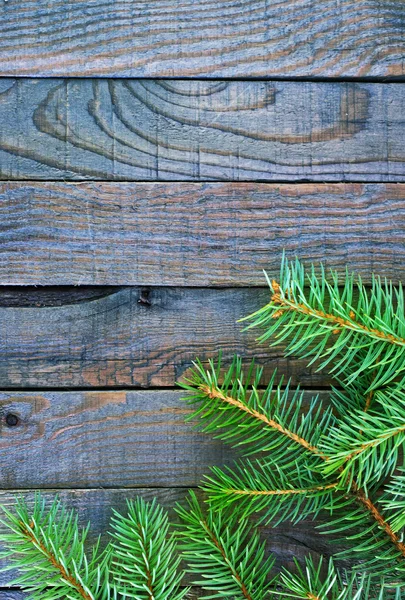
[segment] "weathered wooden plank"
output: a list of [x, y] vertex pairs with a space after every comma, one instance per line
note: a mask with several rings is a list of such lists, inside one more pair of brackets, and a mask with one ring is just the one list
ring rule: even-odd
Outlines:
[[2, 244], [2, 259], [0, 263], [1, 284], [71, 285], [75, 284], [229, 286], [264, 285], [263, 268], [277, 274], [282, 247], [291, 253], [297, 252], [302, 259], [327, 262], [342, 271], [348, 264], [359, 271], [367, 283], [373, 270], [395, 279], [405, 279], [405, 252], [403, 231], [405, 227], [405, 184], [323, 184], [285, 185], [246, 183], [233, 184], [157, 183], [80, 183], [0, 182], [0, 232]]
[[[2, 416], [0, 456], [1, 488], [55, 487], [182, 486], [196, 486], [210, 464], [220, 464], [225, 461], [226, 453], [219, 442], [206, 435], [198, 434], [184, 421], [189, 411], [179, 397], [179, 392], [132, 392], [120, 391], [116, 392], [26, 393], [0, 393], [0, 405]], [[10, 422], [10, 414], [17, 418]]]
[[[161, 489], [151, 490], [114, 490], [63, 490], [58, 493], [65, 505], [74, 508], [78, 511], [80, 524], [84, 526], [90, 520], [92, 524], [89, 541], [94, 541], [100, 534], [102, 538], [102, 543], [105, 543], [109, 529], [109, 520], [112, 513], [112, 507], [124, 513], [126, 498], [131, 499], [139, 495], [149, 499], [156, 497], [161, 504], [168, 508], [172, 519], [176, 520], [172, 509], [176, 501], [183, 502], [188, 490]], [[293, 558], [301, 559], [311, 553], [315, 558], [321, 554], [329, 557], [332, 548], [336, 552], [336, 545], [330, 546], [330, 539], [316, 531], [316, 527], [321, 521], [312, 522], [307, 520], [294, 526], [289, 523], [285, 523], [275, 528], [262, 528], [263, 539], [267, 540], [269, 551], [273, 552], [276, 558], [276, 568], [284, 567], [294, 569]], [[16, 492], [0, 492], [0, 503], [11, 508], [16, 496]], [[10, 574], [2, 573], [0, 577], [0, 581], [4, 586], [10, 579]], [[32, 501], [33, 492], [28, 490], [22, 493], [28, 502]], [[48, 492], [49, 502], [54, 499], [54, 492]], [[4, 526], [0, 524], [0, 532], [4, 530]]]
[[390, 0], [380, 3], [370, 0], [349, 0], [338, 3], [334, 0], [322, 0], [315, 5], [309, 0], [281, 0], [270, 4], [264, 0], [246, 0], [243, 4], [230, 0], [215, 0], [139, 1], [134, 3], [129, 0], [81, 1], [66, 0], [43, 4], [31, 0], [11, 1], [0, 4], [0, 74], [22, 76], [117, 76], [139, 77], [164, 76], [206, 77], [333, 76], [404, 75], [404, 5], [402, 0]]
[[[40, 488], [53, 487], [68, 488], [141, 486], [168, 487], [197, 486], [210, 466], [231, 462], [238, 454], [211, 436], [196, 431], [185, 419], [190, 413], [190, 409], [181, 398], [181, 392], [176, 391], [42, 392], [0, 392], [0, 476], [1, 488]], [[307, 391], [305, 396], [307, 401], [317, 393]], [[328, 393], [321, 393], [324, 399]]]
[[329, 381], [326, 375], [315, 372], [315, 367], [308, 367], [305, 361], [284, 358], [281, 347], [271, 349], [264, 345], [259, 346], [255, 340], [260, 331], [242, 331], [242, 324], [236, 322], [268, 302], [268, 289], [152, 288], [148, 296], [142, 289], [126, 288], [115, 293], [92, 301], [53, 307], [0, 307], [0, 386], [4, 388], [43, 387], [108, 387], [131, 386], [141, 387], [172, 386], [189, 368], [198, 355], [203, 361], [216, 356], [221, 348], [225, 362], [237, 353], [249, 360], [255, 356], [259, 364], [264, 364], [267, 374], [277, 368], [280, 372], [306, 385], [323, 385]]
[[0, 83], [0, 177], [4, 179], [80, 179], [155, 180], [260, 180], [363, 181], [405, 181], [405, 150], [403, 142], [405, 135], [405, 85], [243, 81], [64, 80], [2, 79]]

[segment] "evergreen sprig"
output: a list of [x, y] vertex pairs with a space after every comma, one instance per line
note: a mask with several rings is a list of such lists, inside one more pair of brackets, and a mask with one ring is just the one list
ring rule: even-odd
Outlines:
[[248, 327], [259, 327], [265, 330], [258, 339], [262, 342], [275, 338], [271, 345], [286, 343], [285, 354], [311, 359], [310, 364], [320, 359], [319, 369], [329, 368], [329, 372], [350, 384], [363, 375], [369, 376], [367, 392], [405, 376], [404, 350], [405, 346], [405, 320], [403, 287], [399, 284], [396, 288], [391, 282], [381, 280], [373, 275], [370, 290], [365, 286], [360, 278], [347, 273], [343, 280], [336, 271], [330, 271], [329, 280], [322, 266], [318, 275], [314, 267], [306, 269], [300, 261], [291, 262], [283, 255], [279, 281], [272, 280], [266, 275], [271, 295], [270, 302], [246, 319], [252, 321]]
[[59, 600], [63, 598], [71, 600], [122, 600], [129, 598], [140, 600], [180, 600], [186, 596], [189, 588], [181, 588], [183, 574], [179, 568], [181, 558], [174, 538], [170, 533], [167, 512], [154, 501], [149, 503], [140, 498], [133, 502], [128, 502], [128, 511], [125, 516], [115, 511], [112, 521], [112, 540], [103, 551], [99, 550], [100, 540], [91, 548], [86, 547], [89, 528], [80, 529], [75, 511], [65, 509], [57, 498], [49, 508], [41, 494], [36, 494], [32, 508], [28, 507], [23, 499], [19, 499], [13, 511], [3, 508], [6, 518], [1, 521], [6, 530], [0, 537], [2, 544], [7, 548], [3, 555], [10, 563], [6, 570], [17, 568], [20, 574], [10, 585], [19, 586], [29, 593], [32, 600]]
[[191, 491], [187, 508], [178, 506], [177, 511], [183, 523], [181, 534], [183, 555], [194, 579], [193, 583], [210, 593], [203, 598], [224, 598], [238, 600], [263, 600], [269, 597], [270, 592], [274, 587], [274, 582], [268, 577], [275, 562], [273, 557], [266, 558], [265, 544], [261, 541], [258, 533], [247, 520], [239, 518], [238, 514], [227, 511], [214, 512], [210, 510], [203, 512], [195, 494]]
[[346, 572], [340, 573], [336, 568], [331, 558], [326, 566], [322, 556], [317, 565], [310, 556], [305, 559], [305, 568], [295, 560], [296, 573], [292, 573], [285, 569], [281, 572], [278, 590], [275, 595], [281, 597], [295, 598], [305, 600], [372, 600], [388, 600], [387, 594], [392, 598], [391, 593], [383, 587], [378, 592], [373, 585], [369, 577], [359, 577], [354, 573], [350, 574]]
[[[332, 271], [329, 281], [323, 268], [318, 275], [313, 267], [307, 271], [299, 261], [290, 264], [284, 257], [279, 281], [268, 279], [271, 295], [270, 302], [251, 316], [249, 327], [259, 327], [264, 331], [258, 340], [285, 344], [287, 354], [308, 358], [309, 362], [320, 361], [320, 368], [327, 367], [337, 382], [331, 392], [331, 404], [325, 407], [315, 397], [306, 405], [304, 395], [289, 382], [276, 384], [276, 373], [266, 387], [262, 383], [262, 372], [252, 364], [245, 375], [240, 358], [236, 357], [225, 373], [220, 359], [207, 368], [198, 360], [183, 387], [187, 390], [187, 400], [194, 410], [189, 419], [197, 419], [197, 426], [236, 447], [243, 458], [227, 469], [214, 468], [203, 486], [210, 506], [216, 511], [231, 507], [244, 518], [257, 513], [261, 522], [276, 525], [285, 520], [297, 521], [308, 516], [316, 517], [324, 510], [331, 516], [326, 531], [344, 539], [347, 549], [340, 557], [350, 557], [355, 563], [354, 580], [358, 590], [358, 572], [369, 573], [379, 594], [383, 587], [388, 598], [387, 584], [395, 589], [395, 598], [405, 586], [405, 544], [403, 540], [405, 519], [401, 510], [405, 509], [403, 474], [395, 476], [395, 470], [402, 465], [405, 440], [405, 324], [403, 290], [374, 276], [370, 289], [348, 272], [342, 279]], [[384, 491], [384, 479], [392, 478]]]
[[89, 559], [86, 554], [85, 546], [89, 528], [80, 531], [77, 517], [73, 511], [66, 510], [57, 498], [48, 509], [44, 499], [37, 495], [31, 511], [23, 500], [18, 500], [14, 512], [3, 509], [8, 519], [2, 522], [9, 532], [0, 537], [7, 549], [3, 556], [10, 559], [10, 568], [17, 567], [20, 575], [10, 584], [14, 586], [20, 586], [29, 593], [32, 600], [59, 600], [64, 597], [73, 600], [111, 600], [115, 594], [114, 586], [108, 578], [111, 564], [111, 548], [107, 547], [104, 551], [100, 553], [98, 544], [94, 546]]
[[189, 590], [180, 588], [183, 576], [179, 569], [180, 557], [176, 550], [176, 544], [173, 535], [169, 535], [169, 522], [167, 513], [157, 504], [156, 499], [149, 503], [145, 502], [142, 498], [137, 498], [135, 502], [128, 502], [128, 513], [126, 517], [115, 511], [112, 519], [113, 537], [113, 557], [111, 570], [118, 590], [124, 597], [139, 600], [182, 600]]

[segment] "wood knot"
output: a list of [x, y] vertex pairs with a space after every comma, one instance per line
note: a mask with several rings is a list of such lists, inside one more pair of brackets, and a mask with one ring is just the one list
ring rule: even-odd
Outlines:
[[5, 421], [7, 426], [10, 427], [15, 427], [20, 423], [20, 419], [19, 418], [16, 414], [10, 413], [8, 413], [5, 417]]
[[150, 290], [146, 289], [142, 289], [141, 292], [139, 300], [138, 298], [138, 303], [144, 306], [150, 307], [151, 306], [150, 295]]

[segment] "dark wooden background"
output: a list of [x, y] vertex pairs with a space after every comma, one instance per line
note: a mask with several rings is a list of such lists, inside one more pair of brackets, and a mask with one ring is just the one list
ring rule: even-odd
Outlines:
[[[307, 389], [308, 398], [317, 390], [327, 398], [328, 378], [301, 360], [283, 358], [282, 348], [257, 347], [253, 333], [242, 332], [237, 320], [267, 301], [263, 269], [276, 276], [283, 248], [307, 261], [320, 261], [343, 272], [347, 264], [369, 281], [371, 271], [405, 282], [405, 3], [401, 0], [155, 0], [2, 0], [0, 6], [0, 425], [1, 504], [11, 505], [18, 493], [31, 500], [34, 489], [44, 489], [51, 499], [56, 490], [67, 504], [78, 509], [82, 523], [92, 520], [92, 536], [106, 533], [112, 508], [124, 508], [125, 497], [157, 497], [168, 508], [198, 484], [210, 465], [229, 463], [236, 454], [183, 422], [188, 412], [174, 383], [186, 374], [196, 355], [206, 361], [221, 348], [227, 360], [236, 352], [259, 360], [268, 376], [275, 367]], [[328, 552], [327, 541], [315, 531], [313, 522], [293, 527], [287, 524], [265, 533], [279, 564], [291, 565], [293, 556]], [[8, 574], [0, 575], [0, 600], [24, 600], [19, 590], [7, 589]]]

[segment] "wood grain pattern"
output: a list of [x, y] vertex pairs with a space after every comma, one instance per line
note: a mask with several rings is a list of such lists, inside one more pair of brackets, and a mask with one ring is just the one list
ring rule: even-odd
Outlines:
[[[105, 544], [108, 525], [113, 508], [125, 513], [125, 501], [140, 495], [149, 500], [156, 496], [161, 504], [169, 509], [170, 516], [175, 521], [172, 508], [176, 501], [183, 502], [187, 494], [187, 490], [161, 489], [151, 490], [147, 489], [129, 490], [105, 490], [101, 489], [93, 490], [64, 490], [58, 491], [59, 496], [66, 505], [78, 511], [80, 525], [85, 526], [89, 520], [92, 524], [89, 541], [94, 541], [100, 533]], [[274, 553], [276, 560], [276, 567], [294, 568], [293, 560], [294, 556], [301, 559], [310, 553], [316, 558], [319, 554], [330, 555], [330, 538], [319, 533], [315, 527], [321, 523], [320, 519], [314, 522], [306, 520], [301, 522], [294, 526], [287, 522], [275, 528], [262, 528], [263, 539], [267, 540], [268, 550]], [[15, 492], [0, 492], [0, 503], [11, 508], [15, 500]], [[0, 581], [4, 586], [10, 579], [10, 574], [2, 573], [0, 577]], [[28, 490], [22, 493], [29, 504], [32, 500], [33, 492]], [[54, 491], [50, 491], [47, 496], [51, 502], [54, 497]], [[4, 530], [4, 526], [0, 525], [0, 533]], [[336, 551], [335, 543], [332, 550]]]
[[268, 302], [268, 289], [220, 289], [152, 288], [145, 304], [145, 292], [136, 288], [129, 288], [96, 300], [57, 307], [0, 307], [0, 386], [4, 388], [45, 387], [110, 387], [129, 386], [142, 387], [171, 386], [186, 373], [197, 356], [206, 362], [222, 349], [225, 363], [236, 353], [242, 355], [248, 362], [254, 356], [265, 368], [266, 376], [276, 368], [281, 372], [304, 385], [323, 385], [330, 381], [325, 373], [315, 373], [315, 366], [308, 367], [306, 361], [283, 357], [282, 346], [271, 349], [264, 345], [259, 346], [255, 340], [260, 331], [242, 331], [242, 324], [236, 322]]
[[[283, 247], [291, 255], [297, 253], [303, 261], [322, 261], [343, 271], [347, 264], [361, 273], [365, 282], [369, 282], [372, 270], [391, 278], [405, 280], [405, 252], [403, 231], [405, 227], [405, 185], [317, 184], [293, 185], [258, 184], [192, 184], [68, 183], [8, 182], [0, 185], [0, 230], [1, 248], [0, 279], [2, 284], [17, 285], [124, 285], [233, 286], [264, 285], [263, 268], [276, 277]], [[80, 287], [74, 296], [80, 298]], [[56, 302], [59, 287], [54, 292]]]
[[[211, 465], [229, 463], [237, 456], [236, 452], [212, 437], [196, 431], [192, 424], [184, 422], [192, 410], [184, 403], [182, 391], [124, 391], [106, 392], [0, 392], [0, 456], [1, 488], [96, 487], [118, 487], [161, 486], [185, 487], [198, 485]], [[314, 395], [318, 392], [305, 392], [305, 406]], [[320, 391], [320, 397], [326, 401], [327, 394]], [[13, 427], [9, 425], [10, 416], [14, 417]]]
[[122, 0], [86, 1], [60, 0], [45, 4], [30, 0], [6, 1], [0, 6], [0, 74], [22, 76], [119, 76], [138, 77], [165, 76], [205, 77], [334, 76], [404, 75], [404, 5], [402, 0], [386, 0], [382, 3], [375, 0], [321, 0], [315, 5], [309, 0], [280, 0], [270, 3], [263, 0], [245, 0], [242, 4], [234, 0], [214, 0], [138, 1]]
[[243, 81], [64, 80], [2, 79], [0, 83], [0, 177], [5, 179], [80, 179], [151, 180], [241, 180], [380, 181], [405, 181], [405, 151], [403, 141], [405, 137], [405, 84], [294, 83]]
[[[1, 428], [0, 457], [1, 488], [92, 487], [148, 486], [165, 487], [197, 486], [209, 465], [229, 462], [233, 454], [210, 436], [195, 432], [185, 419], [191, 410], [180, 400], [180, 392], [166, 391], [155, 392], [116, 391], [112, 392], [98, 392], [0, 393]], [[7, 425], [7, 414], [18, 417], [18, 424], [11, 427]]]
[[[212, 465], [230, 464], [238, 455], [237, 451], [225, 446], [213, 437], [196, 431], [192, 424], [184, 422], [192, 410], [183, 400], [184, 394], [179, 391], [120, 391], [106, 392], [0, 392], [0, 480], [2, 489], [57, 487], [61, 488], [126, 487], [196, 487]], [[316, 393], [307, 391], [305, 395], [305, 407]], [[8, 426], [10, 414], [17, 418], [14, 426]], [[322, 391], [319, 396], [326, 401], [328, 394]]]

